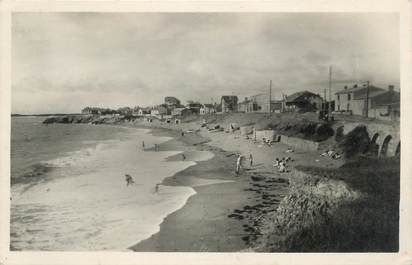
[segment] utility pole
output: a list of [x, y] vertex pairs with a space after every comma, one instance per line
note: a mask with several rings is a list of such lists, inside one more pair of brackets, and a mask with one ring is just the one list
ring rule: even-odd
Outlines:
[[284, 95], [282, 91], [281, 95], [282, 93], [281, 107], [281, 112], [282, 114], [285, 110], [284, 103], [285, 105], [284, 99]]
[[369, 103], [369, 81], [367, 81], [367, 88], [366, 95], [365, 110], [365, 116], [368, 117]]
[[270, 116], [271, 114], [271, 99], [272, 95], [271, 97], [272, 93], [272, 80], [270, 80], [269, 93], [269, 109], [268, 107], [269, 111]]
[[328, 120], [330, 119], [331, 115], [331, 94], [332, 78], [332, 66], [330, 66], [329, 69], [329, 95], [328, 112]]
[[324, 98], [323, 99], [324, 105], [322, 109], [323, 111], [326, 110], [327, 105], [326, 104], [327, 100], [326, 95], [327, 95], [326, 88], [324, 88]]

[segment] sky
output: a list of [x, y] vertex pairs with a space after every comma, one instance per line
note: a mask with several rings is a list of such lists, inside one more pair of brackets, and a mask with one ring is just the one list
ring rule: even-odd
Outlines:
[[373, 85], [385, 88], [392, 84], [399, 90], [400, 77], [399, 40], [399, 18], [397, 14], [385, 13], [14, 13], [12, 17], [12, 112], [25, 114], [46, 113], [76, 113], [86, 106], [118, 108], [124, 106], [149, 106], [163, 103], [165, 96], [175, 96], [185, 103], [188, 99], [203, 103], [218, 102], [222, 95], [237, 95], [242, 101], [244, 97], [268, 92], [271, 79], [273, 99], [279, 99], [282, 93], [288, 95], [298, 91], [307, 90], [323, 95], [324, 88], [328, 88], [329, 66], [332, 66], [332, 93], [341, 89], [347, 84], [361, 83], [369, 80]]

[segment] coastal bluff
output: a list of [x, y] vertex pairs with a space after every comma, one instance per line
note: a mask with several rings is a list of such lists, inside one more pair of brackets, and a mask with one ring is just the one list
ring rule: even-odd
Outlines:
[[64, 124], [76, 123], [91, 124], [115, 124], [125, 119], [125, 117], [123, 116], [107, 115], [93, 115], [73, 114], [69, 114], [71, 115], [58, 116], [54, 116], [46, 118], [43, 122], [43, 124], [63, 123]]

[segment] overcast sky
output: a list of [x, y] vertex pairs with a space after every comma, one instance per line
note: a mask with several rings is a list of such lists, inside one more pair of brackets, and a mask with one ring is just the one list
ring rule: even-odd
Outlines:
[[238, 95], [242, 99], [246, 96], [268, 91], [269, 79], [273, 80], [273, 98], [280, 98], [281, 93], [289, 94], [302, 90], [309, 90], [323, 94], [323, 89], [328, 86], [328, 66], [333, 65], [333, 90], [340, 90], [346, 82], [371, 80], [372, 84], [385, 88], [392, 83], [399, 90], [399, 16], [392, 14], [372, 14], [270, 13], [114, 13], [15, 13], [12, 18], [12, 113], [43, 113], [78, 112], [85, 106], [117, 107], [138, 105], [143, 106], [162, 103], [165, 96], [175, 96], [182, 100], [198, 100], [204, 103], [219, 100], [221, 95], [230, 94]]

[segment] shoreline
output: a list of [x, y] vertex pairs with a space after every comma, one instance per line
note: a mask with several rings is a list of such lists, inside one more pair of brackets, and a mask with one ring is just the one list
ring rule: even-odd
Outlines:
[[[171, 186], [185, 186], [192, 187], [196, 193], [189, 198], [184, 206], [166, 217], [161, 224], [159, 232], [129, 248], [134, 251], [157, 252], [169, 252], [173, 251], [186, 252], [227, 252], [250, 251], [251, 243], [260, 235], [256, 228], [260, 217], [269, 212], [274, 212], [281, 201], [289, 193], [289, 181], [290, 173], [281, 175], [272, 169], [271, 164], [274, 150], [270, 147], [260, 154], [263, 146], [251, 144], [253, 146], [239, 146], [232, 142], [242, 143], [237, 137], [224, 133], [208, 135], [204, 132], [187, 133], [182, 137], [179, 131], [184, 129], [180, 126], [173, 128], [165, 128], [161, 126], [134, 125], [130, 127], [151, 129], [153, 135], [173, 137], [168, 141], [158, 146], [161, 151], [169, 150], [178, 146], [183, 154], [194, 151], [208, 151], [213, 153], [214, 157], [208, 160], [200, 162], [164, 179], [161, 184]], [[252, 151], [259, 162], [250, 168], [246, 167], [240, 178], [235, 176], [234, 169], [236, 162], [236, 153], [244, 153]], [[229, 180], [231, 183], [209, 184], [203, 186], [196, 186], [196, 182], [199, 178], [206, 179]], [[180, 159], [178, 155], [167, 159]], [[297, 155], [305, 156], [305, 152]], [[283, 150], [276, 151], [281, 154]], [[286, 149], [286, 145], [281, 148]]]
[[[195, 151], [207, 151], [213, 153], [213, 157], [207, 160], [201, 161], [163, 180], [162, 185], [191, 187], [196, 193], [187, 199], [185, 206], [166, 216], [160, 226], [160, 231], [149, 238], [129, 247], [135, 251], [158, 252], [168, 252], [173, 251], [186, 252], [199, 251], [228, 252], [239, 251], [247, 247], [241, 238], [246, 235], [243, 230], [243, 224], [226, 217], [230, 212], [248, 202], [247, 194], [242, 193], [245, 185], [244, 181], [237, 181], [226, 164], [234, 164], [234, 157], [225, 157], [225, 151], [214, 148], [209, 148], [204, 144], [205, 138], [196, 136], [192, 137], [180, 137], [174, 132], [161, 129], [155, 129], [152, 135], [170, 136], [174, 134], [171, 140], [159, 145], [161, 151], [176, 147], [182, 148], [183, 154]], [[216, 194], [227, 196], [228, 200], [222, 201], [222, 197]], [[179, 155], [175, 156], [168, 159], [178, 159]], [[225, 237], [219, 236], [223, 233]], [[231, 181], [226, 183], [221, 181]]]
[[[269, 145], [254, 141], [248, 137], [242, 136], [239, 131], [208, 131], [196, 120], [175, 124], [166, 123], [156, 120], [149, 122], [142, 120], [119, 120], [121, 121], [95, 123], [150, 130], [151, 135], [167, 136], [172, 139], [159, 145], [159, 151], [178, 151], [163, 160], [168, 161], [182, 161], [186, 155], [186, 161], [197, 161], [186, 168], [162, 180], [162, 185], [190, 187], [197, 192], [188, 199], [183, 206], [165, 217], [162, 221], [158, 232], [128, 248], [133, 251], [156, 252], [257, 252], [341, 251], [348, 248], [352, 251], [386, 249], [392, 251], [396, 249], [397, 213], [394, 206], [399, 199], [399, 190], [396, 183], [396, 176], [399, 176], [399, 166], [395, 166], [399, 158], [383, 159], [360, 154], [352, 158], [332, 159], [319, 154], [328, 148], [342, 147], [335, 144], [341, 140], [331, 139], [321, 143], [320, 150], [310, 151], [304, 148], [290, 149], [289, 142], [279, 142]], [[372, 242], [361, 235], [367, 233], [388, 225], [385, 238], [391, 238], [391, 246], [385, 247], [381, 237]], [[253, 164], [246, 159], [240, 175], [235, 177], [235, 164], [238, 153], [247, 158], [253, 153]], [[290, 157], [285, 174], [280, 172], [272, 165], [274, 158]], [[367, 219], [370, 212], [361, 205], [374, 209], [375, 220], [383, 220], [364, 227], [357, 225]], [[337, 227], [362, 238], [347, 238], [347, 234], [337, 234], [332, 231]], [[378, 162], [380, 175], [370, 174], [369, 166]], [[213, 153], [214, 157], [210, 159], [201, 154], [199, 159], [199, 151], [208, 151]], [[394, 211], [388, 215], [379, 208], [380, 203]], [[380, 179], [372, 190], [369, 183], [374, 177]], [[341, 136], [349, 140], [359, 126], [347, 134]], [[365, 241], [365, 247], [358, 246], [357, 241]], [[213, 183], [212, 180], [225, 181], [229, 183]], [[378, 191], [386, 191], [391, 196], [380, 196], [384, 193]], [[354, 224], [348, 226], [355, 218], [360, 220]], [[359, 176], [360, 180], [353, 178], [354, 174]], [[324, 238], [327, 229], [329, 237]], [[355, 135], [361, 139], [364, 135]], [[331, 224], [324, 220], [333, 220]], [[152, 147], [145, 150], [154, 151]], [[345, 238], [345, 245], [341, 244]]]

